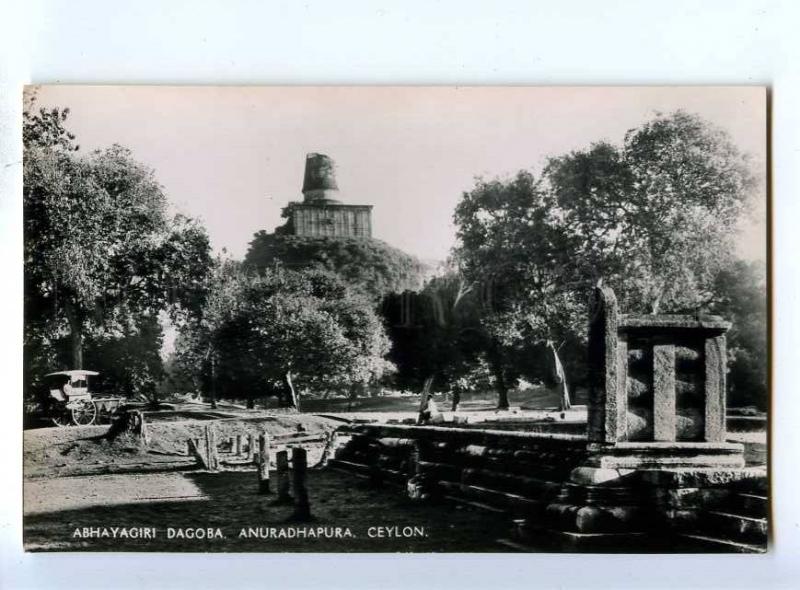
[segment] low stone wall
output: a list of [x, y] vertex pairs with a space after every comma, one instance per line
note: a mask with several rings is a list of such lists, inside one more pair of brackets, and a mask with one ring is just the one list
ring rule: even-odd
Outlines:
[[505, 511], [516, 517], [533, 517], [543, 513], [545, 506], [556, 498], [573, 469], [586, 459], [586, 437], [578, 435], [427, 426], [387, 425], [370, 424], [340, 429], [337, 433], [337, 448], [332, 465], [352, 470], [368, 476], [377, 484], [387, 481], [409, 487], [409, 494], [424, 497], [447, 497], [479, 502]]
[[609, 482], [580, 481], [593, 459], [586, 437], [580, 435], [449, 427], [373, 424], [342, 427], [336, 433], [334, 457], [330, 465], [363, 474], [376, 486], [395, 483], [410, 497], [422, 500], [454, 500], [470, 502], [502, 514], [509, 519], [510, 537], [528, 547], [558, 551], [648, 550], [653, 551], [762, 551], [766, 545], [766, 469], [650, 466], [621, 471], [621, 477]]

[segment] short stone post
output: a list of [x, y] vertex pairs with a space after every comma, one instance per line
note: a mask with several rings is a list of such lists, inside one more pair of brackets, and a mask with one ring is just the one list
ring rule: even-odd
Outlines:
[[207, 425], [205, 429], [206, 453], [207, 457], [207, 465], [209, 470], [216, 471], [219, 469], [219, 462], [217, 446], [216, 432], [212, 425]]
[[300, 447], [293, 447], [292, 452], [293, 483], [295, 498], [295, 510], [290, 520], [301, 522], [312, 520], [310, 506], [306, 485], [307, 463], [307, 454], [306, 450]]
[[241, 435], [237, 435], [235, 439], [235, 453], [236, 457], [241, 456], [242, 446], [242, 437]]
[[139, 438], [141, 443], [147, 444], [149, 440], [144, 413], [139, 410], [133, 410], [127, 414], [127, 430]]
[[194, 456], [199, 463], [203, 469], [209, 469], [209, 466], [207, 462], [207, 455], [201, 451], [199, 443], [199, 439], [187, 439], [187, 446], [188, 452], [190, 456]]
[[429, 490], [426, 489], [424, 478], [420, 462], [422, 461], [422, 445], [419, 440], [415, 440], [409, 454], [407, 474], [409, 479], [407, 481], [407, 494], [410, 499], [418, 501], [422, 501], [427, 500], [430, 496]]
[[255, 442], [254, 437], [252, 433], [248, 433], [247, 460], [253, 460], [254, 458], [255, 450], [254, 445], [255, 447]]
[[260, 494], [267, 494], [271, 493], [270, 486], [270, 442], [268, 433], [261, 433], [259, 436], [259, 446], [257, 466], [258, 478], [258, 490]]
[[281, 450], [276, 453], [276, 465], [277, 497], [274, 504], [288, 504], [292, 503], [292, 498], [290, 494], [289, 469], [288, 452], [285, 450]]

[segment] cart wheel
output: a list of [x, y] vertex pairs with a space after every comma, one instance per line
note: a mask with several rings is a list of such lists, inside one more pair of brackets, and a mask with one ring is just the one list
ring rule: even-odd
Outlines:
[[61, 427], [69, 426], [72, 422], [72, 416], [69, 410], [64, 409], [60, 410], [57, 410], [52, 414], [50, 418], [54, 425]]
[[95, 403], [92, 401], [82, 400], [72, 411], [72, 420], [77, 425], [91, 425], [95, 420], [97, 413], [97, 409]]

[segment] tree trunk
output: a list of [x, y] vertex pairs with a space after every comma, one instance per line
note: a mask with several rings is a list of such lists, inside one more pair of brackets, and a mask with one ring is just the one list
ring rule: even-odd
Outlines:
[[287, 396], [290, 401], [292, 407], [293, 407], [300, 412], [300, 408], [299, 399], [297, 395], [292, 382], [291, 371], [286, 371], [284, 379], [284, 388]]
[[255, 401], [253, 397], [247, 399], [246, 406], [247, 409], [254, 409], [255, 405]]
[[548, 345], [553, 354], [554, 371], [558, 385], [560, 396], [559, 404], [561, 412], [571, 409], [571, 404], [566, 374], [556, 348], [551, 341], [548, 341]]
[[70, 340], [72, 363], [72, 369], [83, 369], [83, 344], [82, 321], [78, 313], [70, 303], [67, 303], [65, 308], [70, 330]]
[[217, 409], [217, 402], [216, 404], [217, 397], [217, 369], [216, 356], [212, 351], [211, 358], [211, 376], [210, 399], [211, 409]]
[[431, 375], [426, 378], [424, 382], [422, 392], [421, 391], [420, 404], [418, 414], [418, 424], [426, 423], [429, 412], [428, 414], [428, 396], [432, 387], [435, 375]]
[[495, 372], [496, 383], [496, 387], [498, 395], [498, 401], [497, 410], [509, 410], [508, 390], [501, 368], [499, 371]]
[[499, 344], [493, 343], [488, 356], [489, 365], [496, 382], [496, 388], [498, 396], [498, 401], [497, 410], [506, 410], [509, 408], [508, 389], [503, 369], [501, 353], [498, 349]]

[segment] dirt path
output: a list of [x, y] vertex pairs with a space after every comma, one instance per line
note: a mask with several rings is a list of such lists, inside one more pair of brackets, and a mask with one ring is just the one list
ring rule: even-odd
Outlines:
[[[494, 513], [451, 505], [417, 505], [405, 499], [398, 488], [371, 489], [352, 475], [329, 470], [312, 470], [309, 474], [309, 493], [314, 521], [308, 524], [287, 522], [292, 513], [292, 506], [274, 506], [273, 497], [256, 494], [256, 474], [249, 472], [158, 474], [72, 477], [28, 482], [26, 492], [38, 497], [26, 505], [24, 540], [27, 550], [72, 551], [251, 552], [466, 552], [502, 550], [495, 540], [508, 534], [510, 522]], [[185, 538], [209, 535], [215, 538]], [[142, 538], [149, 530], [151, 538]]]
[[32, 480], [24, 485], [24, 516], [62, 511], [79, 510], [97, 506], [123, 505], [138, 503], [201, 500], [209, 500], [207, 496], [194, 484], [190, 478], [180, 473], [155, 473], [147, 474], [105, 475], [81, 477], [70, 477]]

